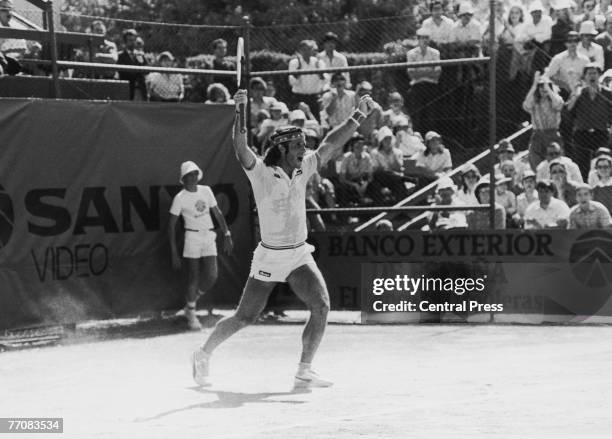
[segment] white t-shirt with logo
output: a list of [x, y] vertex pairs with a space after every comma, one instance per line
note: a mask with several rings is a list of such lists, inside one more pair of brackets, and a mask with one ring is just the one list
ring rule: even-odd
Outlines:
[[276, 247], [290, 246], [304, 242], [307, 237], [307, 230], [305, 198], [307, 184], [309, 179], [317, 170], [317, 158], [316, 153], [312, 152], [305, 155], [300, 169], [294, 169], [291, 179], [280, 167], [266, 166], [261, 158], [257, 158], [253, 168], [245, 171], [251, 183], [258, 211], [261, 239], [263, 243]]
[[170, 213], [176, 216], [183, 216], [185, 223], [185, 228], [188, 229], [200, 231], [213, 229], [214, 227], [210, 213], [211, 208], [217, 206], [217, 202], [210, 187], [203, 185], [197, 185], [197, 192], [191, 192], [185, 189], [181, 190], [174, 198], [170, 209]]

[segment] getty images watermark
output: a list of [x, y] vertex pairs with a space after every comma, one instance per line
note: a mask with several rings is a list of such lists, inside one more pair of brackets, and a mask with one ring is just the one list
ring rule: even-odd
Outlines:
[[[376, 299], [371, 302], [370, 312], [479, 312], [503, 312], [503, 303], [483, 303], [487, 274], [480, 277], [458, 278], [451, 278], [429, 277], [422, 275], [418, 277], [397, 274], [393, 277], [377, 277], [372, 280], [371, 293]], [[453, 294], [457, 296], [463, 296], [467, 293], [482, 293], [482, 297], [465, 300], [444, 300], [443, 296], [430, 299], [413, 300], [416, 295], [421, 296], [421, 293]]]

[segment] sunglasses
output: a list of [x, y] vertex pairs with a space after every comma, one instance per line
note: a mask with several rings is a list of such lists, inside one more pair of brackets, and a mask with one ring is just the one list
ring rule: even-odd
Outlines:
[[566, 172], [562, 170], [554, 170], [556, 171], [551, 171], [551, 174], [565, 174]]

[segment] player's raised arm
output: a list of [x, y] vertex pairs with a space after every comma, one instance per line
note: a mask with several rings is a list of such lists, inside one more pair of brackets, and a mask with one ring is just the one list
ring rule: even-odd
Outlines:
[[368, 95], [363, 95], [358, 102], [358, 107], [349, 118], [328, 133], [322, 141], [317, 151], [319, 158], [319, 167], [323, 167], [328, 160], [333, 157], [336, 151], [342, 148], [347, 141], [348, 141], [359, 126], [375, 108], [375, 104], [372, 98]]
[[[246, 112], [247, 104], [247, 91], [243, 89], [239, 89], [234, 96], [236, 112], [235, 116], [233, 132], [233, 146], [237, 157], [243, 167], [248, 170], [252, 169], [255, 164], [256, 156], [252, 150], [247, 146], [247, 128], [240, 129], [240, 111]], [[246, 115], [244, 115], [244, 120], [246, 120]]]

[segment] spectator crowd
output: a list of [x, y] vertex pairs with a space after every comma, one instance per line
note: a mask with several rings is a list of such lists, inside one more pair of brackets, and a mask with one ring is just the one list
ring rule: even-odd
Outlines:
[[[517, 154], [510, 141], [499, 142], [494, 176], [480, 171], [476, 164], [459, 163], [433, 120], [440, 107], [440, 76], [450, 71], [457, 84], [476, 83], [485, 71], [480, 64], [467, 64], [446, 69], [439, 66], [408, 67], [409, 88], [388, 93], [340, 154], [310, 180], [306, 201], [310, 207], [345, 207], [398, 204], [416, 190], [436, 182], [433, 204], [459, 206], [489, 204], [492, 178], [495, 186], [495, 224], [497, 228], [575, 228], [610, 227], [612, 206], [612, 154], [609, 147], [612, 121], [612, 9], [607, 0], [499, 1], [495, 8], [495, 47], [510, 54], [506, 75], [510, 81], [526, 81], [525, 95], [520, 96], [523, 110], [531, 117], [532, 131], [528, 151]], [[272, 79], [257, 77], [250, 78], [250, 133], [256, 153], [265, 155], [275, 129], [288, 124], [303, 127], [308, 147], [315, 149], [324, 135], [348, 117], [363, 94], [376, 94], [371, 82], [356, 79], [342, 69], [348, 66], [347, 57], [338, 50], [342, 44], [337, 34], [331, 32], [300, 42], [288, 63], [289, 75]], [[462, 2], [422, 1], [413, 12], [419, 20], [415, 46], [406, 52], [407, 62], [436, 61], [447, 58], [476, 58], [485, 55], [489, 44], [489, 2], [483, 0]], [[176, 73], [115, 71], [112, 64], [171, 67], [177, 65], [173, 54], [165, 50], [154, 58], [144, 52], [145, 43], [134, 28], [124, 30], [120, 50], [114, 42], [105, 39], [102, 45], [80, 51], [75, 59], [109, 64], [109, 70], [98, 70], [95, 75], [101, 79], [121, 79], [129, 82], [130, 99], [177, 103], [185, 98], [184, 76]], [[446, 210], [430, 214], [426, 228], [434, 230], [458, 228], [487, 228], [490, 222], [487, 210]], [[0, 74], [8, 71], [10, 63], [33, 57], [41, 44], [21, 40], [0, 39]], [[206, 104], [229, 104], [236, 87], [233, 75], [212, 75], [205, 80]], [[212, 59], [205, 68], [217, 71], [235, 71], [235, 64], [227, 59], [227, 41], [218, 38], [211, 43]], [[311, 227], [321, 231], [330, 223], [350, 223], [359, 221], [359, 217], [339, 217], [328, 214], [310, 216]], [[12, 4], [10, 0], [0, 0], [0, 25], [10, 27]], [[104, 22], [97, 20], [90, 25], [90, 32], [105, 37], [107, 32]], [[290, 94], [280, 97], [274, 81], [287, 81]], [[338, 72], [300, 74], [300, 70], [318, 70], [338, 67]], [[90, 76], [90, 72], [75, 70], [70, 75], [77, 77]], [[460, 164], [460, 172], [449, 173]]]

